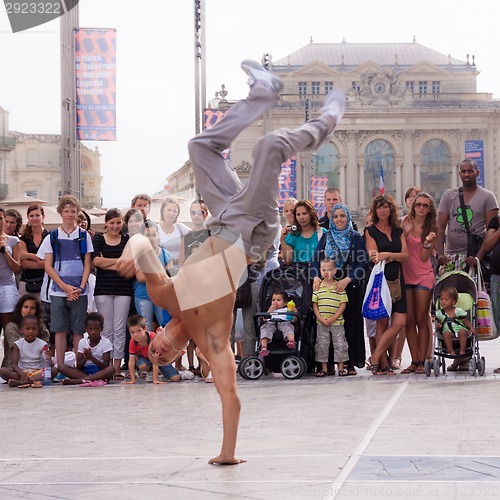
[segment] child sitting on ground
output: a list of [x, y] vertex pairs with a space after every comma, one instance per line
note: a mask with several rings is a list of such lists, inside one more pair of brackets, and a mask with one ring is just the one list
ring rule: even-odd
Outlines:
[[[0, 369], [0, 376], [7, 381], [10, 387], [14, 387], [25, 388], [30, 387], [39, 388], [43, 386], [41, 381], [43, 377], [42, 366], [42, 356], [46, 356], [50, 363], [51, 357], [47, 343], [39, 338], [39, 318], [33, 315], [27, 315], [22, 318], [20, 325], [20, 330], [23, 337], [15, 341], [12, 351], [12, 368], [5, 367]], [[57, 375], [57, 369], [53, 368], [51, 370], [52, 379]]]
[[322, 369], [316, 373], [316, 377], [324, 377], [328, 374], [327, 367], [330, 342], [331, 337], [334, 349], [334, 362], [338, 364], [339, 371], [338, 376], [347, 376], [348, 372], [344, 368], [344, 362], [348, 361], [348, 345], [345, 338], [343, 313], [345, 309], [348, 298], [345, 291], [337, 292], [336, 289], [337, 282], [335, 279], [336, 268], [335, 261], [330, 258], [324, 258], [320, 264], [320, 272], [323, 278], [320, 284], [318, 291], [313, 292], [312, 302], [313, 304], [313, 310], [317, 320], [317, 335], [315, 347], [315, 361], [322, 364]]
[[455, 354], [452, 340], [458, 336], [459, 342], [460, 355], [465, 354], [466, 350], [467, 339], [469, 335], [469, 331], [476, 336], [476, 330], [467, 318], [467, 312], [460, 308], [455, 307], [460, 295], [455, 287], [448, 287], [442, 289], [439, 296], [440, 306], [436, 311], [437, 327], [441, 331], [446, 348], [451, 355]]
[[[263, 357], [269, 355], [268, 343], [272, 341], [274, 334], [277, 330], [282, 333], [284, 340], [287, 341], [287, 347], [290, 349], [295, 349], [296, 345], [294, 337], [295, 331], [292, 321], [287, 321], [287, 310], [288, 296], [286, 292], [282, 290], [273, 293], [271, 305], [267, 312], [272, 314], [270, 320], [281, 320], [279, 321], [265, 321], [260, 328], [261, 349], [259, 355]], [[291, 311], [297, 312], [295, 306]], [[292, 319], [295, 320], [296, 316]]]
[[40, 300], [34, 295], [28, 294], [24, 294], [18, 301], [12, 314], [12, 321], [6, 325], [4, 332], [5, 346], [4, 359], [2, 363], [2, 367], [10, 368], [12, 352], [15, 342], [23, 337], [20, 330], [20, 325], [23, 317], [29, 315], [33, 315], [37, 317], [39, 322], [39, 329], [38, 338], [48, 343], [50, 335], [42, 319], [42, 308]]
[[112, 348], [111, 342], [106, 338], [101, 336], [104, 324], [104, 317], [99, 313], [93, 312], [87, 314], [85, 320], [85, 329], [87, 334], [78, 343], [77, 368], [73, 367], [65, 366], [65, 374], [69, 377], [63, 380], [63, 385], [76, 385], [97, 387], [106, 385], [108, 379], [112, 378], [115, 372], [114, 367], [110, 364]]
[[127, 324], [131, 338], [129, 346], [129, 362], [128, 367], [130, 375], [130, 380], [123, 383], [126, 384], [135, 384], [136, 379], [135, 372], [137, 367], [138, 373], [140, 378], [146, 378], [146, 374], [152, 367], [153, 371], [153, 384], [163, 384], [166, 383], [158, 380], [160, 370], [165, 379], [174, 382], [178, 382], [181, 378], [179, 372], [171, 365], [159, 366], [151, 363], [148, 357], [148, 351], [150, 343], [155, 336], [155, 332], [148, 332], [147, 328], [146, 319], [140, 315], [133, 315], [128, 319]]

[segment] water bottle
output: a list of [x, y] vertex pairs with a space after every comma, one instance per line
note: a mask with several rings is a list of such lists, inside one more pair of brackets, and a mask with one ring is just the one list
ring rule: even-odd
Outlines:
[[42, 381], [42, 385], [47, 386], [52, 385], [51, 362], [51, 357], [48, 355], [49, 351], [48, 346], [45, 346], [42, 350], [42, 372], [43, 376]]

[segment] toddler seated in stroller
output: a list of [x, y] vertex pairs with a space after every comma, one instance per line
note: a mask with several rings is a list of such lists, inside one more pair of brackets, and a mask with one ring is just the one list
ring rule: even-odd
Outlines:
[[267, 312], [270, 313], [270, 319], [265, 319], [260, 328], [260, 334], [261, 348], [259, 352], [260, 356], [264, 357], [269, 354], [268, 343], [272, 341], [274, 334], [278, 331], [282, 334], [288, 348], [294, 350], [296, 346], [295, 337], [295, 329], [293, 323], [297, 318], [294, 315], [291, 320], [287, 316], [287, 312], [298, 312], [294, 306], [289, 309], [287, 306], [288, 300], [288, 296], [285, 291], [280, 290], [273, 293], [271, 305]]
[[439, 299], [440, 307], [436, 309], [437, 327], [441, 334], [446, 348], [451, 355], [457, 354], [452, 340], [458, 338], [459, 346], [459, 356], [465, 356], [467, 347], [467, 340], [471, 334], [476, 336], [476, 330], [468, 318], [468, 313], [462, 309], [456, 306], [459, 299], [459, 294], [456, 288], [452, 287], [447, 287], [440, 291]]

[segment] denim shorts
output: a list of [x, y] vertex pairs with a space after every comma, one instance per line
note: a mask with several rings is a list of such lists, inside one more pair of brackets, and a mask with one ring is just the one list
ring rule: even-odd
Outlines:
[[172, 364], [168, 364], [170, 365], [159, 366], [159, 370], [165, 378], [167, 380], [168, 380], [173, 377], [179, 375], [179, 373]]
[[14, 310], [16, 305], [19, 298], [19, 293], [15, 285], [6, 285], [0, 287], [0, 313], [12, 313]]
[[[167, 380], [179, 374], [172, 364], [168, 364], [170, 365], [158, 366], [160, 372]], [[146, 364], [148, 369], [153, 365], [149, 359], [142, 356], [137, 356], [136, 366]]]
[[51, 316], [50, 331], [57, 333], [60, 332], [65, 332], [70, 329], [76, 334], [81, 335], [85, 334], [85, 321], [87, 310], [87, 294], [79, 297], [76, 301], [68, 301], [66, 297], [55, 296], [51, 296]]
[[137, 367], [144, 364], [146, 365], [148, 370], [152, 367], [152, 362], [148, 359], [150, 358], [144, 357], [139, 355], [138, 357], [136, 354], [137, 358], [136, 363], [136, 367]]
[[98, 372], [100, 369], [98, 366], [93, 363], [92, 364], [88, 364], [84, 365], [83, 369], [84, 370], [82, 371], [88, 375], [92, 375]]
[[406, 288], [409, 289], [422, 290], [430, 292], [432, 292], [433, 289], [426, 287], [422, 285], [416, 284], [406, 284]]

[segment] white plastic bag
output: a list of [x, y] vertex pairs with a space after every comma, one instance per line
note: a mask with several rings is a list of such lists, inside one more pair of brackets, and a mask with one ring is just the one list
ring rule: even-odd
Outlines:
[[385, 260], [378, 263], [373, 267], [368, 283], [363, 301], [362, 312], [363, 317], [368, 319], [377, 320], [390, 317], [392, 312], [392, 302], [389, 288], [384, 274], [385, 266]]

